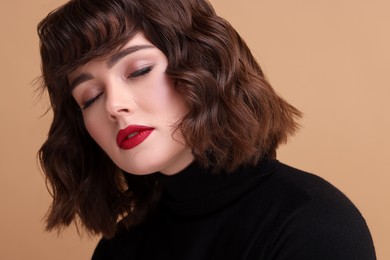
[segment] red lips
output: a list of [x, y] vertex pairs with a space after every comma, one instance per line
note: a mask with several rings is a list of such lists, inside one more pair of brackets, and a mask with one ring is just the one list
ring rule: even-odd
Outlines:
[[121, 148], [127, 150], [131, 149], [143, 142], [149, 135], [154, 129], [154, 128], [144, 126], [136, 125], [131, 125], [123, 129], [122, 129], [118, 132], [116, 142], [117, 140], [117, 145]]

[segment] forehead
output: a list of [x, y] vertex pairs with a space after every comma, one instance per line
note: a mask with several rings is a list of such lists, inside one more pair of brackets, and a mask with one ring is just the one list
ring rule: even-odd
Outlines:
[[87, 68], [90, 64], [98, 62], [106, 62], [107, 67], [111, 67], [116, 64], [119, 60], [128, 55], [139, 50], [149, 48], [156, 48], [145, 36], [142, 32], [138, 32], [132, 37], [120, 48], [112, 50], [105, 54], [97, 57], [93, 58], [84, 64], [77, 67], [68, 74], [68, 80], [71, 81], [78, 75]]
[[85, 64], [78, 67], [67, 76], [69, 88], [71, 92], [79, 85], [94, 78], [92, 71], [97, 69], [102, 66], [110, 70], [115, 64], [119, 62], [124, 58], [129, 55], [140, 50], [147, 49], [157, 49], [142, 33], [138, 33], [133, 37], [121, 48], [117, 50], [101, 56], [94, 58]]

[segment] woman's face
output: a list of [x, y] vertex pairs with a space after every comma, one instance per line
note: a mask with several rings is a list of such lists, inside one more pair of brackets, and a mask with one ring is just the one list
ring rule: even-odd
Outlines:
[[97, 58], [78, 68], [68, 76], [72, 90], [72, 94], [82, 110], [85, 126], [91, 136], [108, 155], [118, 167], [127, 172], [140, 175], [159, 171], [168, 175], [175, 174], [192, 162], [193, 158], [191, 150], [184, 142], [180, 131], [174, 131], [174, 126], [187, 112], [187, 108], [182, 98], [175, 90], [172, 81], [166, 76], [167, 58], [163, 53], [146, 39], [142, 33], [138, 33], [125, 46], [119, 53], [111, 54], [103, 58]]

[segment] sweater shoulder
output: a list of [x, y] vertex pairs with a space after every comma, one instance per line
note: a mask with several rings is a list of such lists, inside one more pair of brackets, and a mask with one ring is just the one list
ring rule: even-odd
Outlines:
[[304, 171], [279, 162], [277, 166], [264, 184], [263, 189], [265, 186], [267, 190], [272, 191], [273, 195], [280, 199], [285, 199], [290, 202], [294, 199], [303, 203], [314, 200], [335, 200], [341, 203], [352, 204], [352, 202], [348, 199], [346, 195], [332, 184], [323, 178], [315, 174]]
[[[268, 225], [272, 227], [266, 240], [268, 244], [267, 255], [274, 259], [372, 259], [376, 259], [372, 239], [365, 220], [355, 205], [350, 201], [348, 197], [333, 185], [317, 175], [300, 170], [279, 162], [278, 165], [259, 189], [262, 193], [261, 200], [263, 204], [267, 203], [267, 208], [271, 213], [272, 219]], [[264, 194], [267, 194], [269, 202], [264, 202]]]

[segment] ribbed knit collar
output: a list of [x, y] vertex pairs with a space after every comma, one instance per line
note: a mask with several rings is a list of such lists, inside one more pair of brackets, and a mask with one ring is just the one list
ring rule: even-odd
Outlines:
[[197, 163], [193, 163], [177, 174], [170, 176], [160, 175], [158, 179], [162, 187], [163, 191], [161, 199], [162, 206], [165, 206], [176, 214], [183, 216], [197, 216], [211, 213], [211, 212], [220, 210], [232, 203], [236, 201], [256, 186], [275, 170], [279, 162], [276, 160], [265, 159], [254, 167], [243, 167], [234, 172], [227, 174], [228, 173], [213, 174], [201, 168]]

